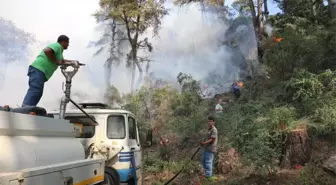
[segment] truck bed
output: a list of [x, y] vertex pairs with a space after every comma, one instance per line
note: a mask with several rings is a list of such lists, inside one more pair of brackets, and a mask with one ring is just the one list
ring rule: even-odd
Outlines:
[[[65, 184], [82, 185], [91, 185], [96, 184], [104, 180], [104, 159], [86, 159], [84, 160], [76, 161], [52, 165], [33, 168], [25, 169], [14, 172], [4, 173], [0, 173], [0, 184], [3, 185], [61, 185]], [[66, 182], [68, 179], [68, 183]]]

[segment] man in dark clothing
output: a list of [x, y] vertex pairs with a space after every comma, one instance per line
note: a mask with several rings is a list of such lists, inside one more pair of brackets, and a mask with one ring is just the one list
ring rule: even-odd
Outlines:
[[240, 87], [238, 83], [239, 82], [234, 82], [232, 86], [233, 86], [233, 92], [235, 96], [237, 99], [240, 98]]

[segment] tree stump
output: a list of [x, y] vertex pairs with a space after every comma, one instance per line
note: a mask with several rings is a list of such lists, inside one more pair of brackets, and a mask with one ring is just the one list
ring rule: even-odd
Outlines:
[[305, 165], [310, 160], [311, 156], [311, 152], [312, 152], [310, 143], [308, 133], [306, 128], [297, 128], [299, 129], [290, 130], [286, 135], [285, 140], [285, 144], [283, 152], [283, 154], [280, 165], [283, 168], [292, 168], [297, 165]]
[[230, 148], [227, 152], [223, 153], [218, 153], [218, 157], [217, 172], [220, 174], [226, 174], [230, 173], [233, 169], [234, 161], [234, 159], [236, 152], [234, 148]]

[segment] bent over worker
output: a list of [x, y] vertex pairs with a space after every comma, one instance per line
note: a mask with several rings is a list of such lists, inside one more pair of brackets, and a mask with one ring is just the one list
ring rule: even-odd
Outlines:
[[236, 98], [239, 99], [241, 94], [240, 93], [240, 87], [237, 81], [235, 81], [232, 86], [233, 88], [233, 92]]
[[214, 117], [210, 116], [208, 118], [208, 128], [207, 141], [201, 143], [202, 147], [203, 145], [202, 160], [202, 164], [204, 171], [204, 175], [207, 179], [208, 178], [212, 177], [213, 169], [214, 155], [217, 150], [217, 145], [218, 135], [216, 127], [214, 126], [215, 122], [215, 121]]
[[29, 106], [36, 106], [40, 100], [42, 96], [45, 82], [49, 80], [60, 64], [61, 65], [67, 63], [75, 65], [78, 64], [78, 61], [70, 60], [65, 60], [63, 56], [63, 50], [67, 49], [69, 45], [69, 39], [66, 35], [62, 35], [58, 37], [57, 42], [50, 44], [42, 50], [33, 63], [29, 66], [28, 70], [29, 82], [29, 88], [23, 100], [22, 107]]

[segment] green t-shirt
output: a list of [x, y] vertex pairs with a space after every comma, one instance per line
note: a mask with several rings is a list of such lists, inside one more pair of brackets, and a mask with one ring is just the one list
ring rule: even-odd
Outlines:
[[[42, 50], [35, 60], [31, 65], [32, 66], [43, 72], [45, 75], [47, 80], [49, 80], [51, 76], [52, 76], [54, 72], [58, 67], [57, 65], [48, 58], [44, 52], [44, 50]], [[58, 42], [48, 45], [47, 47], [51, 48], [54, 52], [56, 57], [56, 60], [63, 60], [63, 48]]]

